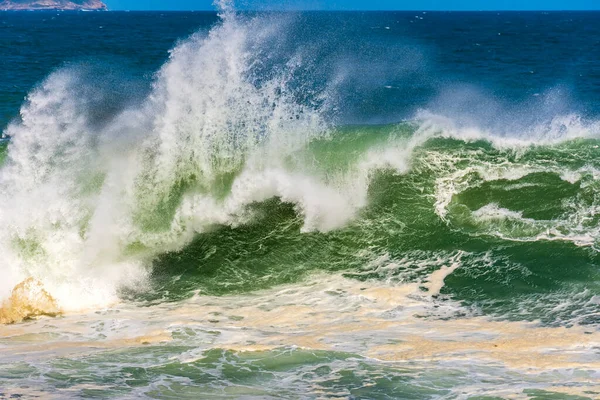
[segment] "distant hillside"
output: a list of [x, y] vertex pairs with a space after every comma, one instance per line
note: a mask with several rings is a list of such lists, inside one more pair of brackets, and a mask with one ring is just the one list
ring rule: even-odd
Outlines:
[[0, 0], [0, 10], [106, 10], [107, 6], [100, 0]]

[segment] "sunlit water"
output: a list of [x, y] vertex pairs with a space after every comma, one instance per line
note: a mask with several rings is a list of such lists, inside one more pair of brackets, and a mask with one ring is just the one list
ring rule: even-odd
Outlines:
[[592, 399], [600, 397], [600, 252], [600, 148], [598, 44], [600, 35], [597, 13], [303, 13], [240, 14], [225, 6], [220, 13], [2, 13], [1, 28], [8, 40], [0, 49], [8, 66], [0, 76], [0, 107], [6, 122], [1, 148], [0, 191], [0, 323], [0, 398], [15, 396], [49, 398], [243, 398]]

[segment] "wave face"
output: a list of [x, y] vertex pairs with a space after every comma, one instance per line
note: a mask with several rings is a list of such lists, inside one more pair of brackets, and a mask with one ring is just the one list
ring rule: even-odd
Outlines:
[[[40, 376], [41, 394], [62, 397], [61, 386], [85, 397], [102, 388], [112, 395], [160, 397], [171, 391], [193, 397], [207, 393], [264, 398], [303, 392], [316, 396], [369, 397], [410, 394], [411, 398], [456, 398], [467, 392], [483, 396], [526, 396], [562, 395], [543, 391], [550, 387], [572, 395], [591, 393], [587, 385], [597, 381], [600, 308], [600, 114], [561, 84], [528, 84], [532, 93], [514, 95], [512, 80], [501, 90], [451, 80], [434, 63], [433, 49], [406, 35], [406, 24], [420, 24], [429, 14], [341, 14], [237, 13], [225, 2], [218, 17], [208, 15], [204, 28], [176, 44], [162, 66], [147, 79], [111, 60], [75, 61], [59, 67], [30, 92], [18, 116], [6, 127], [0, 147], [0, 346], [6, 346], [7, 364], [0, 361], [0, 385], [17, 394], [30, 375]], [[474, 52], [484, 44], [498, 52], [510, 51], [483, 36], [489, 29], [472, 23], [480, 39], [461, 51]], [[38, 357], [43, 343], [65, 352], [63, 364]], [[433, 26], [462, 26], [461, 20], [435, 13]], [[67, 384], [61, 380], [81, 367], [86, 377]], [[24, 353], [29, 356], [27, 368], [15, 367]], [[488, 16], [490, 26], [507, 25]], [[95, 353], [92, 361], [79, 357], [86, 352]], [[352, 43], [347, 32], [362, 32]], [[485, 383], [497, 378], [494, 391]], [[47, 318], [64, 314], [45, 326]], [[190, 381], [203, 390], [191, 391]], [[535, 68], [548, 68], [538, 60]]]

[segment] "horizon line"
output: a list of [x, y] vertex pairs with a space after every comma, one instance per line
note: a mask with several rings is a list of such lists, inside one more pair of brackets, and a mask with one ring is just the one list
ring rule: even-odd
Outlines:
[[[583, 8], [579, 9], [332, 9], [330, 10], [316, 9], [250, 9], [236, 10], [236, 12], [433, 12], [431, 13], [440, 12], [570, 12], [574, 11], [581, 12], [600, 12], [600, 9], [586, 9]], [[221, 11], [214, 9], [113, 9], [97, 10], [81, 9], [77, 10], [57, 9], [22, 9], [18, 10], [4, 9], [0, 8], [0, 12], [46, 12], [50, 11], [69, 12], [159, 12], [206, 12], [217, 13]]]

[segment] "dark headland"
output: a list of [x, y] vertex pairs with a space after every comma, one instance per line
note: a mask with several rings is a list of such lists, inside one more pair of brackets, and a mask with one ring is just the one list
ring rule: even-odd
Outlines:
[[0, 0], [0, 10], [107, 10], [106, 4], [99, 0]]

